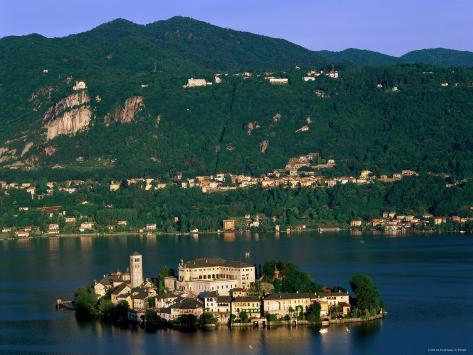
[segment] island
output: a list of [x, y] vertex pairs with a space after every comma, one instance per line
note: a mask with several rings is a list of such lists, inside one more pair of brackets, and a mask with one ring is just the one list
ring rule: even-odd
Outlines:
[[342, 287], [336, 286], [328, 288], [311, 280], [308, 274], [302, 271], [295, 265], [286, 261], [273, 260], [257, 266], [245, 262], [205, 257], [178, 263], [177, 272], [167, 267], [162, 267], [156, 278], [145, 278], [143, 274], [143, 256], [137, 252], [130, 255], [129, 266], [126, 271], [116, 271], [103, 276], [99, 281], [95, 281], [88, 287], [81, 287], [76, 290], [74, 301], [57, 300], [57, 307], [74, 309], [79, 320], [95, 319], [116, 324], [138, 324], [149, 330], [165, 327], [180, 329], [213, 328], [218, 326], [239, 327], [268, 327], [280, 325], [303, 325], [328, 326], [333, 323], [363, 322], [383, 318], [386, 314], [378, 289], [368, 276], [360, 274], [354, 275], [350, 282], [352, 294]]

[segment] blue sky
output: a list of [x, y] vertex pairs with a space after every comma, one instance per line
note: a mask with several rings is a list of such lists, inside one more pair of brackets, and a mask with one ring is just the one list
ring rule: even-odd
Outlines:
[[127, 0], [0, 0], [0, 36], [39, 33], [49, 37], [61, 36], [88, 30], [100, 24], [119, 17], [143, 24], [179, 15], [191, 17], [225, 27], [257, 33], [286, 39], [313, 50], [340, 50], [351, 47], [374, 50], [389, 54], [398, 55], [414, 49], [441, 47], [473, 51], [473, 0], [311, 0], [232, 0]]

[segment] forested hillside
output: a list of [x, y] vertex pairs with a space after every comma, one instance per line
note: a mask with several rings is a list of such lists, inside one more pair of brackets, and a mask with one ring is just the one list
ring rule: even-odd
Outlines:
[[[390, 173], [401, 168], [460, 176], [471, 176], [473, 172], [473, 126], [471, 120], [473, 109], [473, 68], [445, 68], [424, 64], [399, 64], [404, 61], [377, 53], [354, 50], [339, 52], [313, 52], [286, 41], [221, 28], [190, 19], [178, 17], [144, 26], [121, 20], [112, 21], [88, 32], [63, 38], [49, 39], [38, 35], [2, 38], [0, 42], [0, 159], [3, 177], [39, 176], [62, 177], [124, 177], [150, 175], [170, 178], [180, 171], [188, 176], [221, 172], [246, 173], [256, 175], [284, 166], [289, 157], [319, 151], [323, 157], [336, 159], [338, 173], [357, 173], [366, 167], [377, 173]], [[306, 83], [302, 78], [312, 69], [318, 71], [338, 70], [339, 78], [331, 78], [323, 74]], [[213, 84], [204, 87], [182, 88], [190, 77], [205, 79]], [[264, 76], [289, 78], [288, 85], [271, 85]], [[441, 62], [436, 55], [434, 62], [440, 65], [456, 65], [443, 55]], [[463, 67], [469, 63], [463, 56], [458, 64]], [[418, 56], [410, 56], [408, 61], [424, 61]], [[221, 83], [216, 83], [215, 74], [220, 74]], [[252, 75], [242, 76], [243, 70]]]

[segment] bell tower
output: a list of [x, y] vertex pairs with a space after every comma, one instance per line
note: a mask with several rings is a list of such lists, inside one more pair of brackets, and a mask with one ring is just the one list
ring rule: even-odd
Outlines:
[[140, 286], [143, 282], [142, 256], [142, 255], [137, 252], [134, 252], [130, 257], [130, 267], [131, 287], [134, 288]]

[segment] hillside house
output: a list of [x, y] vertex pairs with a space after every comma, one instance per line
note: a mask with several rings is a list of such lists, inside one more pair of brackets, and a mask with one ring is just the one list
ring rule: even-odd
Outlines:
[[199, 79], [189, 78], [186, 85], [183, 86], [183, 88], [202, 87], [207, 86], [208, 82], [204, 79]]

